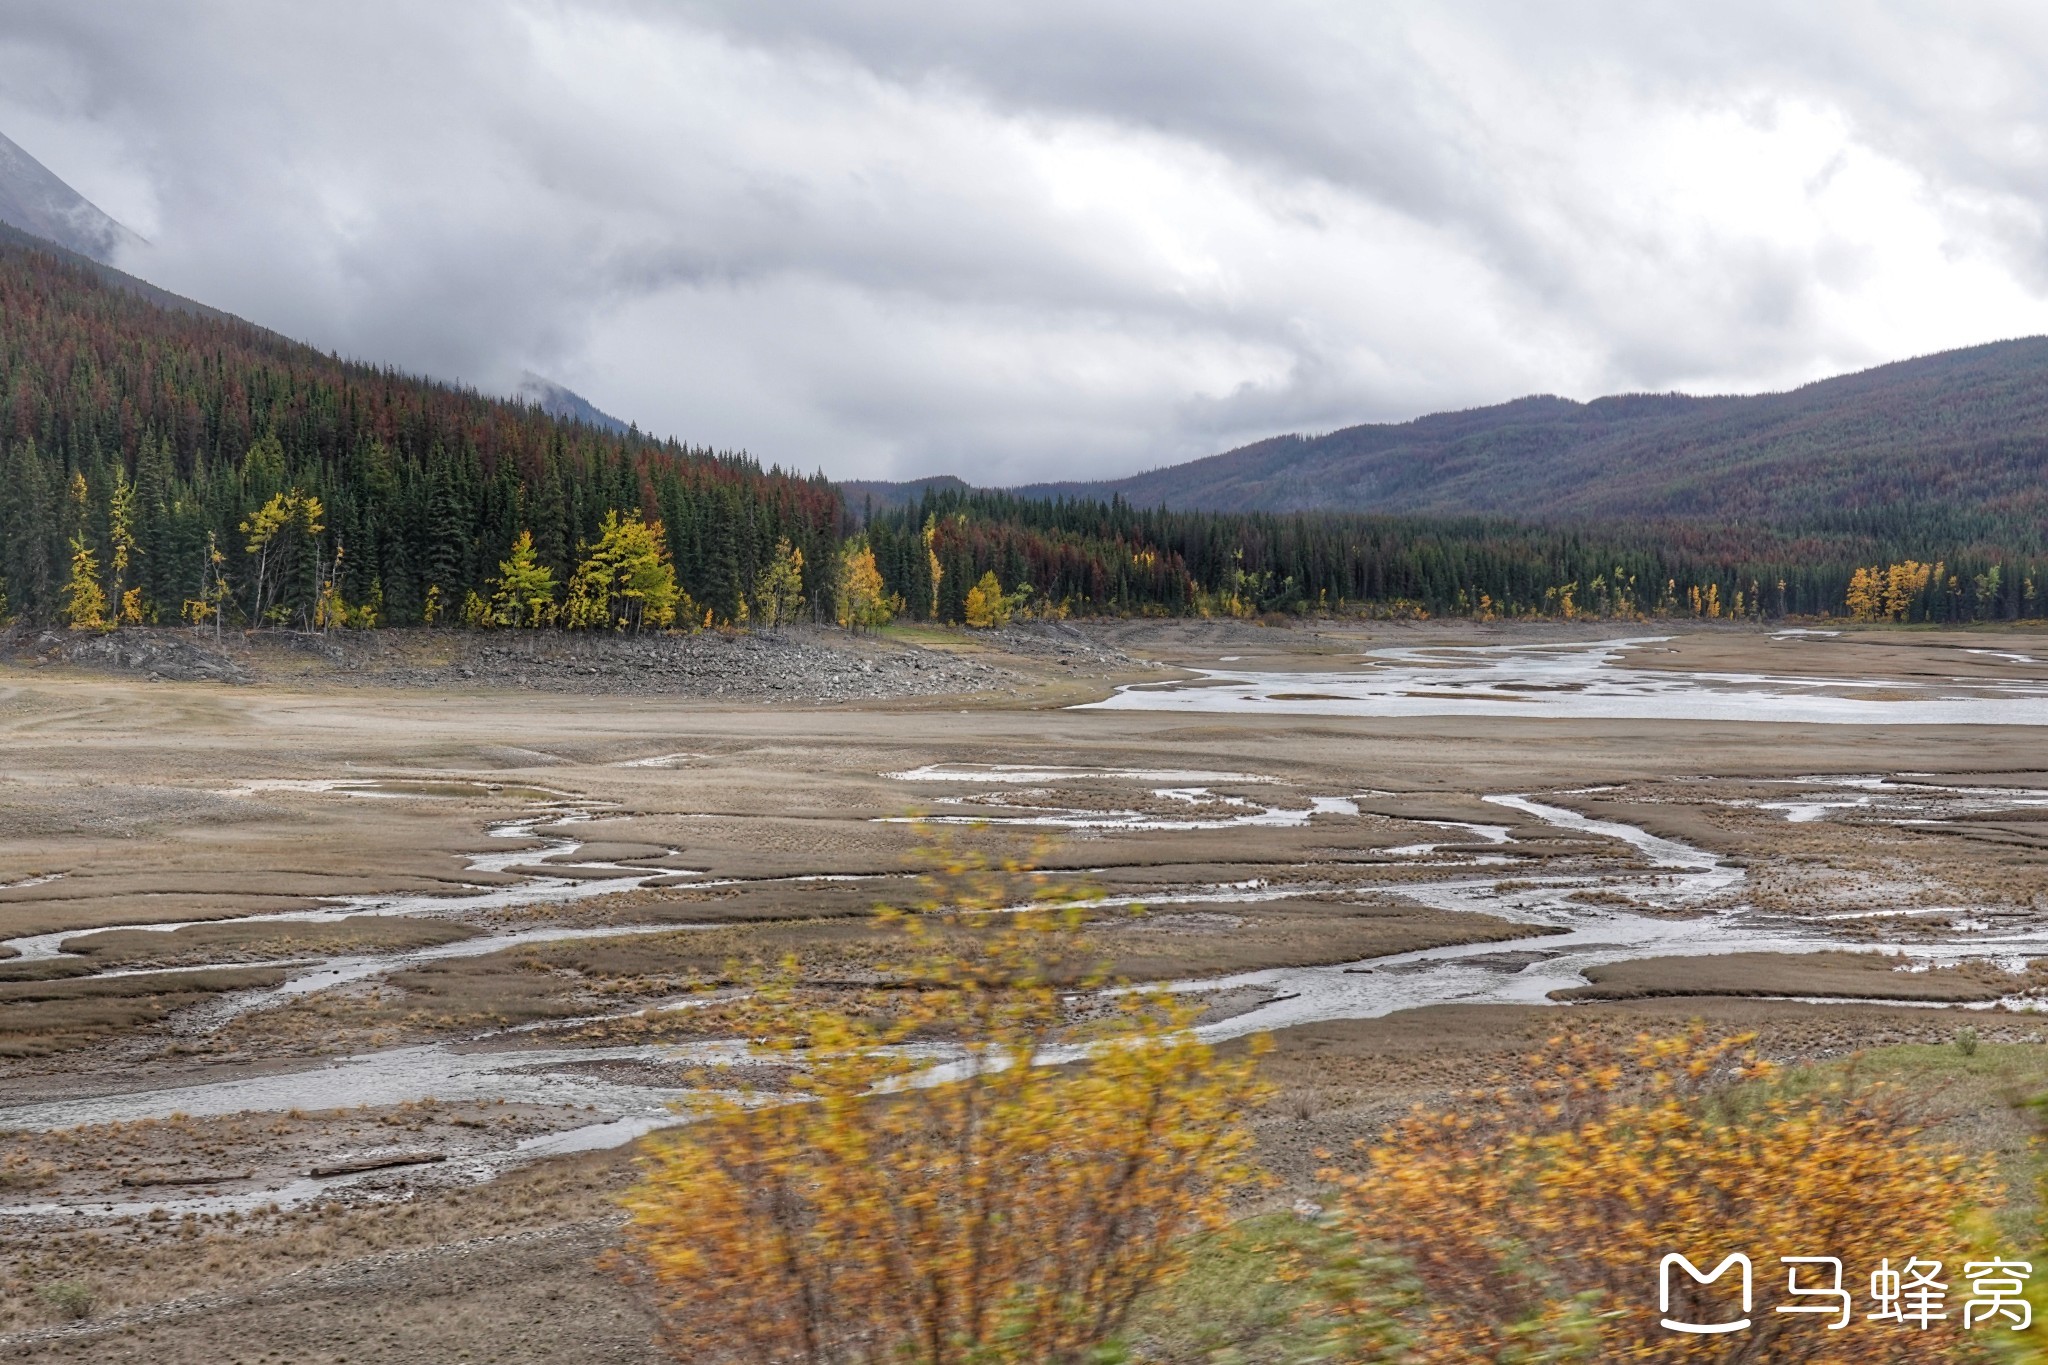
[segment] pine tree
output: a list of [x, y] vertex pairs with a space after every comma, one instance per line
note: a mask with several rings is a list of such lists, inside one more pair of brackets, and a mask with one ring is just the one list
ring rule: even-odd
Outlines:
[[49, 619], [58, 613], [57, 574], [53, 565], [52, 547], [60, 545], [55, 491], [34, 440], [15, 444], [0, 463], [6, 477], [0, 479], [0, 573], [10, 585], [14, 609], [30, 620]]

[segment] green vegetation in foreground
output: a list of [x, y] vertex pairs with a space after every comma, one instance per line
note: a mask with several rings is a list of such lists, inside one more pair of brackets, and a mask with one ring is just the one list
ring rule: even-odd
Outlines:
[[[1794, 1091], [1816, 1089], [1834, 1080], [1897, 1085], [1928, 1116], [1931, 1136], [1993, 1159], [2006, 1197], [1997, 1215], [2000, 1232], [2015, 1245], [2048, 1248], [2048, 1227], [2043, 1226], [2043, 1181], [2048, 1178], [2048, 1156], [2040, 1142], [2048, 1132], [2048, 1048], [2037, 1044], [1978, 1043], [1974, 1029], [1964, 1025], [1955, 1043], [1895, 1046], [1863, 1052], [1843, 1060], [1789, 1069], [1776, 1084]], [[2048, 1256], [2038, 1270], [2048, 1280]]]
[[1316, 1316], [1313, 1287], [1306, 1279], [1285, 1272], [1327, 1250], [1333, 1235], [1293, 1213], [1274, 1213], [1247, 1218], [1198, 1242], [1180, 1279], [1146, 1301], [1134, 1316], [1129, 1331], [1133, 1359], [1228, 1365], [1315, 1360], [1329, 1327]]

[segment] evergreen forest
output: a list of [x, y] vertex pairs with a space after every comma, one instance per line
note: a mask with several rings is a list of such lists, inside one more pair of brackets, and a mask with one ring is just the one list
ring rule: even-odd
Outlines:
[[[806, 594], [829, 612], [843, 501], [827, 481], [764, 470], [748, 458], [557, 420], [530, 406], [335, 358], [227, 316], [158, 306], [74, 259], [0, 244], [0, 567], [8, 613], [40, 624], [78, 615], [78, 595], [97, 586], [106, 618], [169, 623], [199, 615], [218, 623], [312, 625], [326, 596], [339, 623], [404, 625], [455, 620], [472, 593], [487, 597], [523, 532], [537, 566], [566, 590], [588, 549], [603, 538], [607, 513], [660, 523], [660, 550], [699, 622], [740, 620], [782, 542], [810, 565]], [[89, 564], [92, 584], [73, 580]]]
[[1029, 497], [944, 486], [901, 506], [852, 508], [832, 482], [764, 467], [746, 456], [556, 418], [530, 406], [324, 354], [232, 317], [171, 298], [57, 250], [0, 240], [0, 621], [106, 629], [135, 624], [312, 630], [431, 624], [483, 628], [649, 629], [772, 626], [797, 619], [873, 626], [893, 618], [984, 625], [1023, 616], [1357, 612], [1392, 615], [1806, 617], [1945, 622], [2041, 618], [2048, 562], [2038, 522], [1939, 503], [1829, 501], [1790, 521], [1615, 517], [1538, 521], [1482, 516], [1164, 510], [1090, 497]]

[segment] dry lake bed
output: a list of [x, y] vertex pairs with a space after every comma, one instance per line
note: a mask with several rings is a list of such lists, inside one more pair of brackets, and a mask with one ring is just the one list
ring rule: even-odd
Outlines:
[[1615, 628], [1154, 622], [995, 633], [906, 632], [839, 648], [825, 632], [790, 643], [789, 667], [935, 679], [926, 690], [765, 684], [714, 697], [610, 680], [604, 689], [508, 687], [447, 655], [368, 679], [322, 657], [252, 650], [240, 686], [49, 666], [0, 668], [0, 1355], [77, 1360], [655, 1360], [650, 1318], [601, 1266], [637, 1136], [683, 1119], [704, 1088], [764, 1071], [730, 1026], [748, 965], [793, 955], [815, 990], [854, 989], [889, 949], [874, 906], [917, 904], [932, 842], [1033, 854], [1044, 876], [1084, 886], [1118, 973], [1190, 992], [1213, 1039], [1269, 1033], [1278, 1098], [1257, 1123], [1283, 1204], [1313, 1187], [1317, 1149], [1341, 1149], [1411, 1105], [1493, 1076], [1557, 1027], [1627, 1034], [1695, 1019], [1758, 1031], [1767, 1053], [1802, 1060], [1973, 1030], [1990, 1042], [2048, 1036], [2048, 833], [2048, 636], [2003, 632], [1840, 632], [1644, 623]]

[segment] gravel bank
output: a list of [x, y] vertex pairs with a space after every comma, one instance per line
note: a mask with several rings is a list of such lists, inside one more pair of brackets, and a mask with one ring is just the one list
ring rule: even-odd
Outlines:
[[1133, 665], [1128, 655], [1069, 624], [1034, 624], [961, 636], [962, 649], [934, 648], [890, 637], [806, 625], [769, 633], [715, 631], [630, 637], [534, 633], [402, 630], [316, 636], [277, 632], [226, 635], [219, 641], [180, 630], [133, 628], [101, 634], [20, 631], [0, 638], [0, 661], [22, 666], [64, 665], [171, 681], [214, 681], [228, 684], [321, 681], [347, 686], [411, 688], [489, 687], [585, 695], [675, 695], [748, 701], [826, 703], [1010, 691], [1028, 679], [993, 659], [1006, 658], [1037, 670], [1059, 668], [1062, 676], [1099, 677]]

